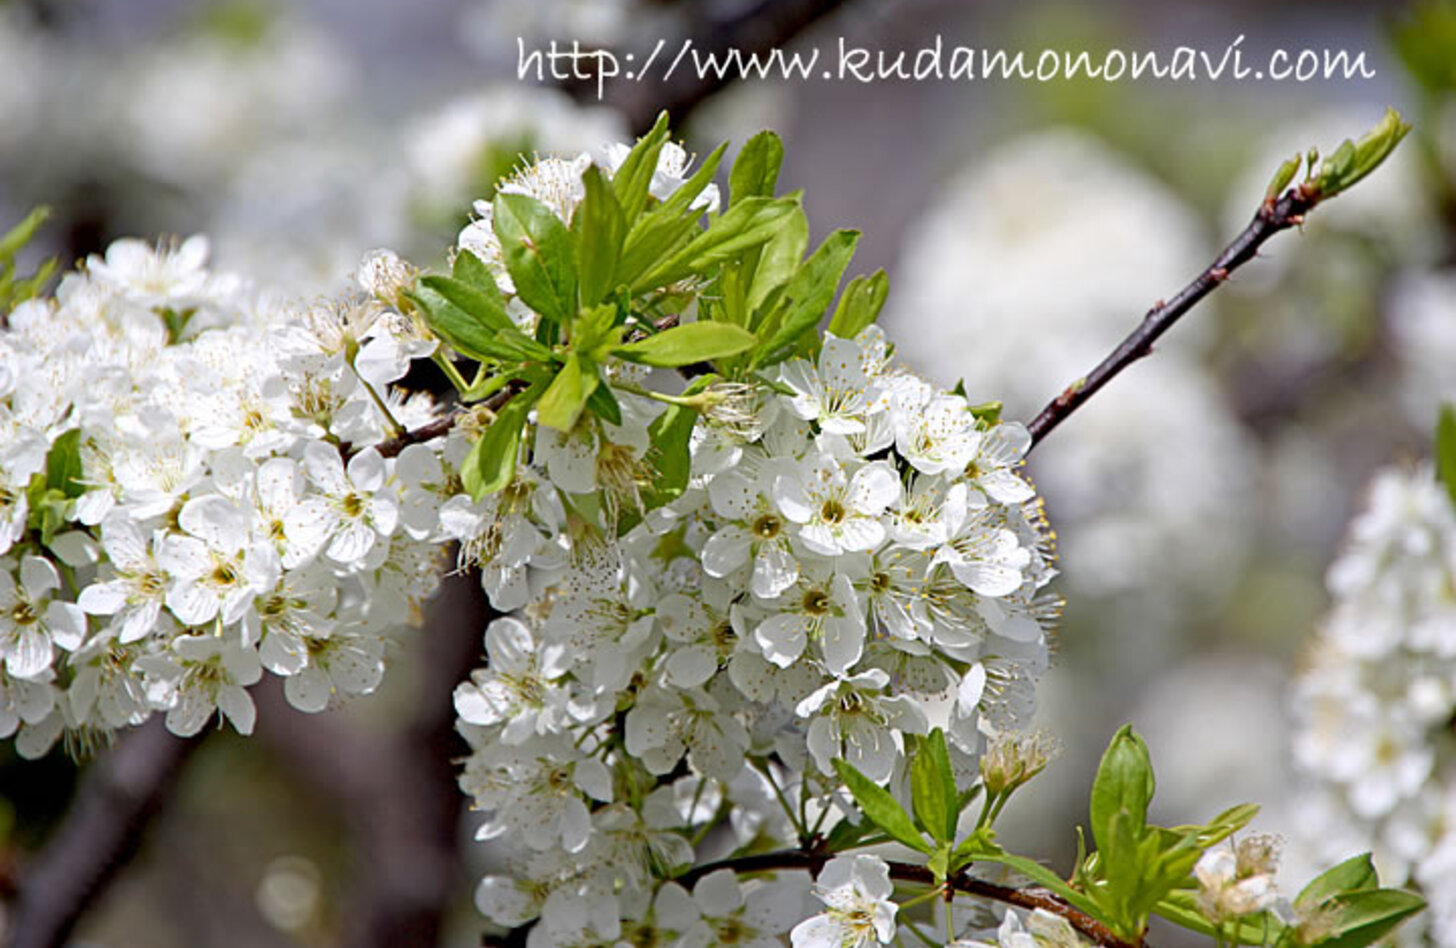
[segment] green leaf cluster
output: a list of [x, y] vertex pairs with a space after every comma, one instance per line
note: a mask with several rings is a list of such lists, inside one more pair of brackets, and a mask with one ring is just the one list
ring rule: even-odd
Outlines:
[[1044, 888], [1128, 942], [1140, 943], [1152, 914], [1227, 944], [1268, 945], [1272, 948], [1362, 948], [1382, 938], [1425, 905], [1419, 896], [1403, 890], [1381, 888], [1368, 855], [1348, 860], [1312, 881], [1294, 901], [1295, 923], [1287, 924], [1270, 912], [1230, 921], [1211, 921], [1201, 910], [1193, 868], [1205, 851], [1246, 826], [1259, 809], [1250, 803], [1230, 808], [1205, 824], [1165, 827], [1149, 824], [1148, 809], [1156, 787], [1147, 747], [1128, 725], [1116, 732], [1101, 761], [1089, 796], [1090, 827], [1096, 850], [1087, 854], [1084, 840], [1070, 881], [1033, 859], [1007, 852], [998, 844], [990, 824], [999, 808], [988, 798], [973, 831], [956, 841], [959, 817], [981, 788], [958, 794], [944, 736], [939, 730], [920, 740], [908, 756], [912, 807], [908, 810], [891, 794], [842, 759], [833, 763], [865, 820], [838, 825], [823, 844], [830, 853], [892, 840], [921, 854], [938, 887], [953, 886], [957, 875], [974, 861], [1001, 864]]
[[[524, 431], [532, 407], [540, 425], [568, 433], [582, 423], [622, 422], [616, 391], [631, 390], [670, 404], [652, 428], [653, 465], [659, 477], [642, 493], [649, 509], [678, 495], [686, 484], [688, 442], [696, 415], [712, 403], [703, 393], [710, 381], [724, 378], [762, 384], [757, 372], [795, 354], [812, 355], [818, 347], [818, 325], [833, 304], [859, 235], [838, 230], [806, 257], [808, 226], [797, 195], [775, 196], [783, 145], [773, 133], [760, 133], [743, 146], [729, 173], [731, 197], [720, 213], [708, 213], [700, 199], [719, 170], [727, 145], [716, 148], [681, 186], [663, 201], [653, 197], [649, 188], [669, 132], [665, 114], [636, 144], [611, 178], [594, 165], [583, 174], [584, 195], [568, 223], [529, 195], [497, 192], [492, 203], [492, 226], [517, 299], [537, 315], [534, 330], [522, 329], [510, 315], [511, 302], [480, 258], [462, 249], [448, 275], [422, 275], [407, 297], [427, 327], [454, 352], [436, 354], [466, 405], [487, 400], [493, 415], [465, 465], [465, 485], [477, 498], [508, 485], [529, 432]], [[879, 273], [851, 281], [832, 317], [835, 330], [850, 336], [872, 323], [884, 302], [888, 280]], [[615, 361], [681, 371], [699, 380], [680, 396], [625, 388], [606, 371]], [[476, 363], [468, 382], [453, 357]], [[682, 322], [682, 312], [695, 303], [695, 320]]]

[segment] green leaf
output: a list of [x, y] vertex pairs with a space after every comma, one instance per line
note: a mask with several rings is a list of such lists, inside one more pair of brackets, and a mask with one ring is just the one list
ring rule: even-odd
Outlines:
[[520, 446], [522, 430], [531, 407], [540, 396], [542, 389], [540, 385], [534, 385], [509, 400], [482, 436], [475, 444], [461, 467], [462, 484], [474, 500], [478, 500], [505, 487], [514, 479]]
[[1387, 108], [1382, 120], [1356, 143], [1346, 139], [1322, 164], [1316, 178], [1316, 184], [1320, 197], [1329, 198], [1349, 188], [1377, 168], [1390, 154], [1411, 128], [1393, 108]]
[[613, 186], [626, 222], [630, 227], [641, 214], [648, 196], [651, 180], [657, 168], [661, 149], [669, 137], [668, 116], [666, 112], [661, 112], [652, 129], [637, 142], [619, 167], [613, 178]]
[[[475, 318], [492, 333], [502, 330], [509, 330], [517, 328], [506, 312], [504, 306], [498, 299], [494, 299], [487, 293], [463, 281], [450, 277], [429, 275], [419, 278], [419, 284], [434, 291], [450, 302], [467, 315]], [[467, 252], [462, 252], [459, 257], [475, 256]]]
[[674, 368], [714, 360], [746, 351], [757, 343], [757, 337], [747, 330], [728, 323], [700, 321], [677, 326], [635, 342], [615, 348], [612, 353], [626, 360], [656, 367]]
[[866, 817], [884, 832], [894, 839], [927, 855], [935, 850], [916, 829], [911, 818], [889, 792], [876, 784], [847, 762], [836, 758], [833, 764], [847, 788]]
[[1284, 190], [1291, 182], [1298, 171], [1303, 159], [1303, 154], [1298, 154], [1283, 162], [1275, 172], [1266, 188], [1265, 201], [1270, 202], [1277, 200]]
[[869, 277], [857, 276], [846, 286], [827, 331], [841, 338], [853, 338], [875, 322], [888, 296], [889, 282], [885, 271], [881, 269]]
[[627, 232], [626, 219], [611, 184], [596, 166], [592, 164], [584, 174], [585, 197], [576, 210], [573, 226], [577, 239], [577, 268], [579, 273], [581, 302], [583, 306], [592, 306], [606, 299], [615, 287], [613, 278]]
[[760, 332], [769, 333], [767, 340], [755, 353], [754, 366], [771, 365], [786, 357], [802, 335], [813, 332], [835, 294], [841, 277], [853, 254], [859, 235], [858, 231], [840, 230], [831, 234], [800, 267], [786, 288], [776, 311], [777, 321], [766, 321]]
[[1296, 912], [1302, 913], [1315, 908], [1329, 899], [1344, 893], [1376, 888], [1379, 884], [1379, 879], [1370, 854], [1366, 853], [1351, 857], [1327, 870], [1312, 880], [1303, 888], [1294, 901]]
[[919, 823], [937, 842], [946, 843], [954, 841], [958, 811], [956, 806], [958, 794], [943, 731], [936, 727], [928, 737], [918, 740], [918, 751], [911, 760], [912, 803]]
[[1313, 943], [1325, 948], [1363, 948], [1383, 938], [1402, 922], [1422, 910], [1426, 904], [1424, 899], [1414, 893], [1397, 889], [1368, 889], [1339, 895], [1327, 904], [1335, 911], [1330, 936]]
[[609, 384], [598, 384], [594, 388], [587, 400], [587, 407], [604, 420], [615, 425], [622, 425], [622, 416], [620, 406]]
[[866, 821], [857, 823], [846, 819], [836, 824], [825, 839], [824, 846], [829, 853], [835, 853], [842, 852], [850, 848], [874, 832], [873, 826]]
[[526, 195], [498, 192], [493, 203], [493, 225], [502, 247], [503, 258], [521, 299], [545, 319], [559, 324], [568, 322], [575, 314], [577, 297], [576, 238], [546, 205]]
[[704, 209], [693, 209], [692, 202], [710, 183], [723, 154], [724, 146], [720, 146], [708, 158], [700, 168], [659, 206], [644, 215], [628, 232], [614, 278], [616, 283], [631, 283], [646, 270], [661, 263], [665, 256], [682, 247], [695, 232], [700, 232], [699, 222]]
[[1135, 836], [1139, 835], [1146, 822], [1146, 812], [1154, 792], [1154, 778], [1146, 745], [1132, 730], [1131, 725], [1124, 725], [1114, 736], [1103, 757], [1092, 787], [1090, 805], [1090, 822], [1095, 842], [1100, 850], [1107, 847], [1115, 837], [1113, 822], [1118, 813], [1126, 811], [1133, 820], [1131, 827]]
[[773, 297], [775, 292], [788, 284], [800, 267], [809, 242], [809, 225], [802, 208], [796, 208], [757, 253], [758, 258], [752, 269], [752, 276], [746, 301], [748, 311], [753, 314], [764, 307]]
[[588, 399], [600, 381], [595, 366], [585, 366], [579, 354], [573, 352], [568, 355], [566, 361], [541, 398], [538, 408], [538, 420], [540, 424], [568, 433], [575, 425], [586, 405]]
[[632, 281], [630, 290], [635, 294], [675, 283], [689, 276], [702, 274], [713, 265], [737, 253], [765, 242], [773, 235], [781, 220], [799, 205], [799, 196], [775, 199], [751, 198], [741, 202], [717, 218], [704, 230], [647, 272]]
[[46, 488], [58, 491], [66, 498], [80, 497], [86, 489], [82, 481], [84, 474], [80, 450], [81, 432], [80, 428], [73, 428], [58, 436], [49, 448], [46, 458]]
[[[982, 425], [993, 426], [999, 423], [1004, 406], [1001, 401], [991, 401], [968, 407], [970, 412]], [[964, 398], [964, 390], [960, 393]]]
[[1450, 404], [1443, 404], [1440, 409], [1434, 440], [1434, 452], [1438, 479], [1445, 487], [1453, 503], [1456, 504], [1456, 409]]
[[1085, 894], [1074, 889], [1064, 880], [1050, 869], [1030, 859], [1001, 851], [978, 853], [973, 861], [991, 862], [1006, 866], [1052, 892], [1070, 904], [1089, 914], [1097, 916], [1097, 907]]
[[422, 284], [408, 294], [420, 309], [427, 325], [434, 334], [462, 355], [481, 361], [492, 359], [512, 361], [542, 361], [551, 357], [551, 351], [524, 334], [513, 325], [507, 330], [493, 330], [481, 320], [465, 312], [436, 290]]
[[729, 183], [730, 207], [748, 197], [773, 197], [783, 156], [783, 146], [779, 136], [770, 131], [761, 131], [750, 138], [739, 151], [730, 172]]
[[[653, 466], [656, 476], [643, 495], [644, 507], [649, 510], [656, 509], [681, 495], [688, 483], [691, 463], [690, 447], [691, 435], [699, 413], [685, 405], [670, 404], [648, 427]], [[708, 387], [718, 377], [710, 375], [696, 379], [683, 393], [687, 396], [696, 395]]]
[[[1208, 937], [1224, 937], [1234, 944], [1247, 945], [1262, 945], [1268, 936], [1274, 936], [1280, 929], [1280, 924], [1271, 914], [1262, 913], [1242, 919], [1228, 922], [1220, 929], [1215, 929], [1203, 915], [1198, 906], [1196, 890], [1177, 890], [1169, 893], [1152, 908], [1153, 913], [1175, 924]], [[1269, 927], [1264, 926], [1267, 918]]]
[[505, 310], [506, 302], [491, 270], [475, 253], [463, 248], [456, 255], [452, 265], [452, 278], [461, 282], [486, 295], [491, 300], [493, 307]]

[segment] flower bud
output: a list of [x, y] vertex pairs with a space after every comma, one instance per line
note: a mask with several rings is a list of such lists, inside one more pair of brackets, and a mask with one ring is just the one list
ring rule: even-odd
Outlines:
[[1028, 782], [1045, 768], [1055, 750], [1052, 740], [1044, 733], [1038, 731], [1028, 735], [1007, 734], [996, 738], [980, 762], [980, 771], [987, 796], [992, 797], [1011, 792]]

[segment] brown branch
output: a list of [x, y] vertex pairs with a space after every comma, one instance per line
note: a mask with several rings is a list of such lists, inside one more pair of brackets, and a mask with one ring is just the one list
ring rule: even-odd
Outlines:
[[[760, 0], [725, 17], [718, 5], [693, 1], [681, 4], [690, 19], [683, 33], [701, 59], [713, 55], [720, 64], [731, 49], [738, 49], [745, 60], [785, 45], [822, 18], [845, 5], [848, 0]], [[698, 105], [739, 78], [736, 70], [724, 70], [722, 75], [711, 69], [700, 75], [691, 65], [691, 51], [669, 78], [659, 74], [645, 74], [640, 81], [618, 80], [608, 86], [605, 104], [622, 111], [635, 134], [648, 132], [660, 112], [666, 110], [680, 126]], [[580, 101], [594, 101], [598, 92], [595, 75], [565, 84], [566, 90]], [[681, 47], [674, 45], [670, 51], [674, 57]]]
[[[1130, 942], [1117, 935], [1096, 919], [1067, 903], [1051, 892], [1038, 886], [1019, 888], [997, 884], [961, 872], [949, 881], [956, 892], [1027, 909], [1041, 909], [1065, 919], [1079, 932], [1106, 948], [1147, 948], [1143, 942]], [[727, 859], [694, 867], [676, 879], [679, 884], [689, 888], [699, 879], [719, 869], [729, 869], [739, 873], [781, 870], [804, 870], [816, 877], [830, 857], [827, 853], [808, 850], [786, 850]], [[890, 878], [900, 881], [931, 886], [937, 883], [927, 867], [888, 860]]]
[[83, 913], [91, 909], [115, 876], [137, 852], [148, 824], [161, 808], [175, 782], [174, 777], [205, 735], [183, 740], [167, 732], [162, 716], [154, 716], [148, 723], [121, 738], [113, 749], [92, 763], [76, 799], [58, 831], [20, 878], [14, 917], [7, 944], [11, 948], [52, 948], [66, 943]]
[[1027, 426], [1031, 435], [1033, 448], [1064, 420], [1113, 378], [1135, 361], [1151, 353], [1154, 342], [1195, 305], [1228, 279], [1232, 272], [1253, 258], [1262, 244], [1275, 234], [1302, 223], [1306, 214], [1320, 202], [1322, 195], [1310, 184], [1302, 184], [1289, 189], [1278, 200], [1266, 200], [1247, 227], [1227, 246], [1214, 262], [1170, 300], [1158, 303], [1146, 314], [1138, 327], [1087, 375], [1075, 381], [1045, 406]]

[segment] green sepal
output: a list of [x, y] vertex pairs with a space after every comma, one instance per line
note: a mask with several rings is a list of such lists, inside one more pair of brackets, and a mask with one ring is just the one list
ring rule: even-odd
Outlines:
[[526, 195], [498, 192], [493, 203], [493, 226], [502, 248], [502, 256], [520, 299], [548, 321], [563, 325], [575, 315], [577, 298], [576, 238], [546, 204]]
[[905, 845], [928, 855], [936, 850], [916, 828], [910, 816], [888, 791], [876, 784], [845, 760], [836, 758], [832, 763], [838, 773], [866, 818], [892, 838]]

